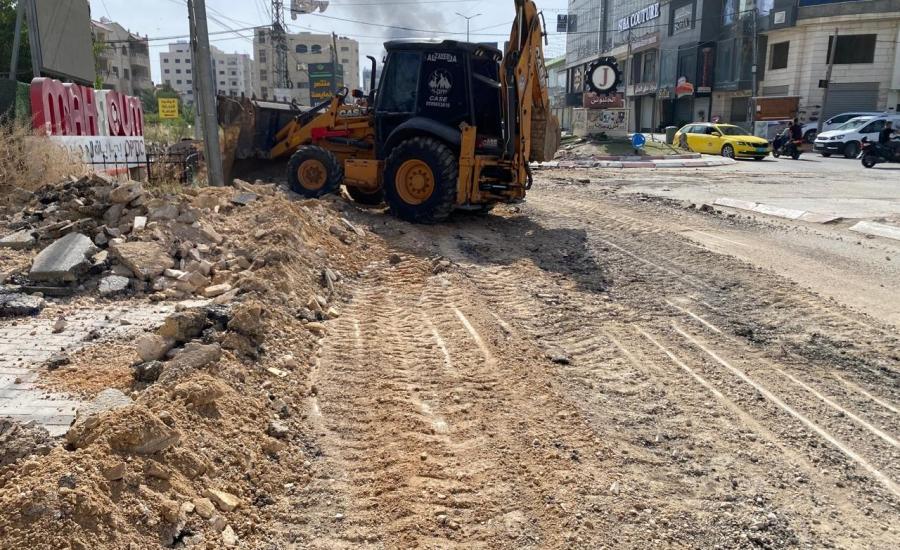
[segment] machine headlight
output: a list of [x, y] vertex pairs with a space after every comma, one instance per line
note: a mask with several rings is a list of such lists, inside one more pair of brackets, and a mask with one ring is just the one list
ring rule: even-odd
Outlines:
[[845, 135], [840, 135], [833, 137], [832, 140], [841, 140], [845, 138]]

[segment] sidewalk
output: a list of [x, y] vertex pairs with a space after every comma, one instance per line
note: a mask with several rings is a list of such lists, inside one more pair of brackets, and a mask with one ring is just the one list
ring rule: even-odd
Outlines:
[[700, 168], [733, 165], [735, 160], [722, 157], [693, 155], [674, 155], [667, 157], [652, 158], [640, 157], [620, 157], [616, 160], [598, 159], [572, 160], [564, 160], [533, 164], [532, 168], [539, 170], [543, 169], [566, 168], [617, 168], [621, 169], [638, 168]]

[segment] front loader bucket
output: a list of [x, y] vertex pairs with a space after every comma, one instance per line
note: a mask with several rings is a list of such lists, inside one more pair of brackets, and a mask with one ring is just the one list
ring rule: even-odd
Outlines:
[[291, 120], [308, 109], [299, 108], [292, 104], [261, 101], [245, 98], [235, 98], [219, 95], [217, 105], [218, 122], [223, 131], [222, 147], [223, 151], [223, 162], [226, 180], [230, 182], [236, 161], [252, 159], [269, 159], [271, 149], [277, 142], [275, 137], [279, 130], [288, 124]]

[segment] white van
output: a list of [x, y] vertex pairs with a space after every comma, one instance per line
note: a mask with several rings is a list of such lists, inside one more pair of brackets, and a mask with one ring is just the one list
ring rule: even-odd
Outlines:
[[892, 121], [895, 128], [900, 127], [900, 115], [880, 115], [876, 116], [863, 116], [852, 119], [836, 129], [822, 133], [816, 137], [814, 145], [815, 151], [828, 158], [833, 154], [842, 154], [849, 159], [856, 158], [861, 150], [863, 138], [869, 141], [877, 141], [880, 133], [887, 121]]
[[[834, 116], [828, 119], [823, 122], [822, 132], [828, 131], [836, 129], [852, 119], [864, 116], [879, 116], [887, 114], [883, 112], [846, 112]], [[804, 140], [809, 143], [813, 143], [818, 131], [818, 122], [810, 122], [802, 126]]]

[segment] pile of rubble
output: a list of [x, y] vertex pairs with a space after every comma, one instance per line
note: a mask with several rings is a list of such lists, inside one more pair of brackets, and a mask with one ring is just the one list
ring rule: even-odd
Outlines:
[[[228, 194], [189, 190], [183, 195], [154, 197], [138, 182], [119, 183], [102, 176], [94, 175], [42, 188], [35, 192], [27, 205], [10, 216], [4, 224], [8, 233], [0, 239], [0, 248], [20, 250], [41, 249], [27, 273], [7, 275], [6, 290], [54, 296], [67, 295], [79, 290], [97, 289], [101, 296], [109, 297], [126, 293], [149, 294], [155, 300], [181, 300], [195, 295], [226, 303], [238, 294], [232, 283], [244, 272], [260, 267], [248, 250], [233, 250], [223, 244], [224, 238], [204, 217], [248, 205], [259, 198], [258, 190], [244, 182], [238, 182], [239, 189], [229, 189]], [[262, 186], [263, 192], [273, 193], [273, 186]]]
[[[0, 464], [0, 540], [12, 547], [56, 548], [257, 547], [274, 544], [264, 525], [298, 513], [292, 497], [313, 479], [314, 454], [300, 408], [317, 392], [310, 379], [319, 342], [349, 296], [348, 283], [374, 259], [386, 254], [376, 238], [341, 215], [342, 201], [293, 202], [273, 186], [236, 181], [230, 188], [190, 189], [178, 195], [155, 197], [133, 182], [117, 184], [96, 176], [42, 189], [4, 223], [11, 234], [3, 242], [32, 247], [31, 267], [8, 278], [4, 303], [26, 316], [36, 311], [26, 301], [68, 292], [91, 297], [119, 294], [119, 300], [178, 300], [176, 310], [161, 326], [128, 342], [134, 358], [104, 357], [102, 340], [84, 350], [89, 365], [78, 355], [51, 374], [63, 390], [84, 395], [76, 371], [84, 367], [88, 376], [107, 367], [98, 362], [122, 361], [131, 374], [128, 386], [93, 391], [93, 400], [81, 409], [63, 441], [48, 439], [32, 427], [0, 425], [0, 442], [16, 441]], [[69, 298], [51, 298], [62, 304]]]

